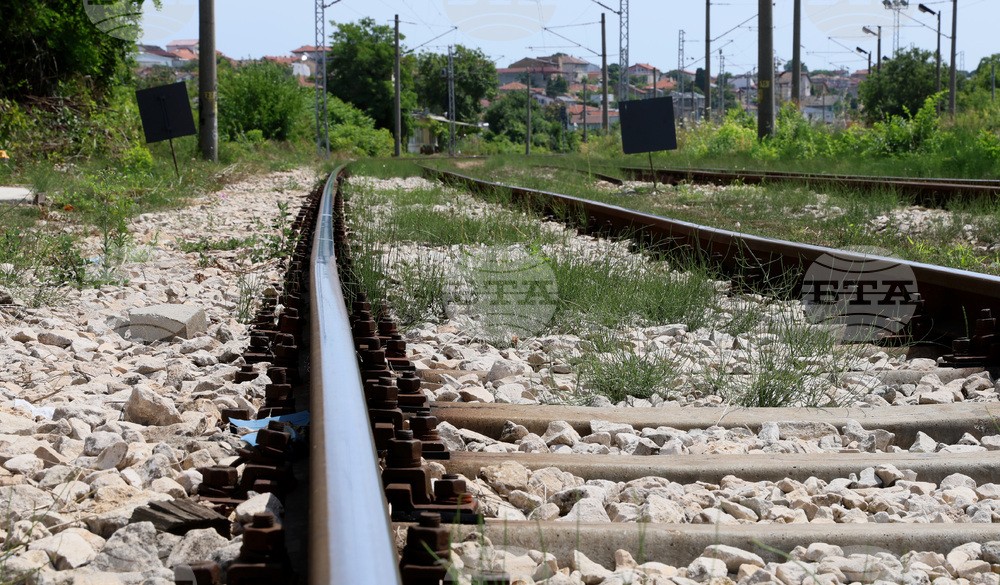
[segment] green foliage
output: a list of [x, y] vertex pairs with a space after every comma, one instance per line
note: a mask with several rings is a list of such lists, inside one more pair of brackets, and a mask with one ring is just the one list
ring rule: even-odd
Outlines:
[[[60, 84], [70, 80], [86, 78], [87, 82], [100, 95], [120, 80], [128, 76], [127, 59], [133, 43], [110, 36], [100, 31], [90, 20], [85, 11], [85, 3], [78, 0], [20, 0], [4, 3], [0, 20], [0, 36], [3, 40], [3, 57], [0, 61], [0, 98], [20, 99], [26, 96], [50, 97], [57, 94]], [[133, 6], [135, 11], [144, 3], [139, 0], [126, 0], [121, 3]]]
[[936, 92], [936, 61], [933, 53], [916, 48], [912, 48], [906, 51], [900, 50], [892, 59], [884, 61], [880, 71], [873, 72], [859, 87], [859, 96], [864, 108], [864, 115], [868, 121], [874, 123], [885, 119], [890, 116], [905, 117], [920, 109], [927, 98]]
[[259, 130], [264, 139], [285, 140], [291, 139], [296, 122], [305, 114], [306, 95], [288, 69], [280, 64], [265, 61], [250, 64], [233, 70], [221, 69], [219, 77], [219, 134], [233, 140], [252, 130]]
[[328, 101], [328, 112], [330, 128], [330, 142], [332, 151], [353, 156], [387, 156], [392, 153], [394, 146], [393, 134], [389, 131], [384, 129], [376, 129], [374, 121], [361, 110], [335, 97], [330, 97]]
[[[501, 136], [512, 144], [525, 144], [527, 132], [527, 95], [522, 92], [513, 92], [502, 96], [493, 102], [484, 115], [484, 119], [490, 125], [485, 139], [492, 141]], [[531, 98], [532, 126], [532, 147], [540, 152], [548, 150], [563, 151], [568, 149], [564, 140], [560, 140], [563, 130], [557, 109], [545, 109], [535, 100]]]
[[44, 158], [56, 161], [78, 157], [115, 155], [141, 141], [141, 126], [133, 92], [128, 86], [115, 87], [97, 100], [88, 86], [83, 81], [62, 83], [57, 89], [59, 96], [22, 103], [0, 97], [0, 149], [5, 149], [18, 165], [29, 160]]
[[551, 77], [547, 80], [545, 92], [548, 97], [554, 98], [568, 92], [569, 84], [563, 76], [559, 75], [557, 76]]
[[[333, 95], [359, 108], [374, 120], [377, 128], [393, 131], [394, 127], [394, 90], [393, 75], [395, 54], [393, 29], [386, 25], [379, 25], [371, 18], [363, 18], [358, 23], [340, 23], [332, 35], [331, 51], [328, 60], [329, 79], [328, 88]], [[403, 136], [410, 135], [411, 123], [409, 113], [415, 106], [417, 99], [414, 91], [413, 68], [414, 57], [406, 56], [401, 67], [401, 100]]]
[[154, 166], [154, 161], [151, 153], [145, 146], [137, 144], [129, 148], [122, 153], [120, 159], [122, 169], [129, 173], [148, 173], [152, 171]]
[[609, 341], [617, 346], [598, 357], [591, 356], [580, 364], [580, 380], [587, 390], [603, 395], [615, 403], [625, 400], [629, 397], [648, 399], [656, 392], [665, 393], [671, 380], [677, 378], [677, 365], [654, 354], [637, 352], [626, 340]]
[[[455, 83], [456, 119], [462, 122], [473, 123], [477, 121], [483, 110], [480, 100], [491, 99], [496, 94], [497, 82], [496, 68], [491, 60], [479, 49], [470, 49], [460, 45], [455, 45], [453, 52]], [[446, 74], [448, 60], [447, 55], [427, 52], [417, 56], [417, 73], [415, 83], [416, 94], [419, 105], [437, 114], [444, 115], [448, 109], [448, 84]]]

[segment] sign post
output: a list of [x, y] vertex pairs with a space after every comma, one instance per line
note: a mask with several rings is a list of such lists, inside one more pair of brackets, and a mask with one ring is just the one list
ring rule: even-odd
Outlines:
[[169, 141], [176, 174], [179, 179], [180, 175], [172, 138], [197, 134], [184, 81], [172, 84], [135, 91], [136, 97], [147, 144], [165, 140]]
[[623, 150], [624, 154], [648, 153], [650, 169], [655, 191], [656, 187], [656, 176], [653, 168], [652, 151], [677, 150], [677, 144], [673, 100], [670, 96], [643, 100], [635, 100], [625, 101], [620, 104], [620, 112]]

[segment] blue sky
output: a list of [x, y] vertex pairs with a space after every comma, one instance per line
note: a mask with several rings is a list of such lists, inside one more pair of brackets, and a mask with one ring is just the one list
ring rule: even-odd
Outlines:
[[[388, 25], [398, 12], [407, 47], [444, 53], [450, 43], [480, 48], [503, 67], [525, 55], [542, 55], [561, 51], [599, 62], [600, 42], [599, 22], [602, 11], [607, 14], [609, 63], [618, 61], [619, 16], [590, 0], [342, 0], [327, 9], [327, 21], [355, 21], [366, 16]], [[875, 53], [876, 38], [862, 33], [862, 26], [883, 26], [883, 55], [892, 55], [896, 11], [886, 9], [880, 0], [803, 0], [803, 62], [813, 70], [842, 66], [853, 70], [867, 67], [866, 58], [853, 51], [857, 46]], [[216, 0], [217, 48], [233, 58], [288, 54], [290, 50], [313, 42], [314, 3], [309, 0]], [[685, 30], [685, 68], [703, 67], [705, 48], [705, 3], [700, 0], [630, 0], [630, 62], [647, 62], [667, 71], [678, 66], [679, 30]], [[742, 73], [757, 67], [756, 0], [712, 0], [712, 74], [719, 72], [721, 47], [727, 72]], [[1000, 19], [1000, 0], [958, 0], [958, 48], [967, 70], [975, 69], [981, 58], [1000, 51], [995, 28]], [[197, 0], [163, 0], [163, 14], [147, 13], [144, 42], [164, 45], [171, 39], [198, 37]], [[916, 1], [899, 12], [899, 46], [906, 49], [912, 45], [933, 51], [936, 43], [936, 18], [918, 11]], [[779, 59], [791, 59], [792, 0], [775, 0], [775, 50]], [[943, 11], [942, 33], [950, 36], [952, 1], [928, 0], [924, 4]], [[942, 39], [943, 60], [949, 61], [950, 39]], [[619, 0], [601, 0], [605, 5], [617, 9]]]

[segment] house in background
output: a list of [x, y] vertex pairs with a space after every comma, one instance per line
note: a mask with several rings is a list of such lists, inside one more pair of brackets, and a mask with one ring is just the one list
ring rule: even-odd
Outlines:
[[[792, 100], [792, 86], [793, 76], [790, 71], [785, 71], [780, 74], [775, 82], [778, 101], [785, 102]], [[808, 73], [803, 72], [800, 77], [800, 85], [801, 99], [813, 95], [811, 87], [811, 80]]]
[[138, 45], [138, 51], [135, 57], [135, 61], [140, 68], [158, 67], [168, 67], [172, 68], [177, 67], [181, 60], [175, 53], [154, 45]]
[[805, 96], [800, 102], [800, 107], [805, 118], [810, 121], [831, 124], [836, 121], [836, 109], [842, 100], [840, 96], [836, 95]]
[[301, 57], [287, 56], [265, 56], [262, 60], [286, 66], [290, 68], [294, 76], [300, 79], [304, 79], [311, 76], [312, 72], [307, 64]]
[[661, 71], [648, 64], [642, 63], [638, 63], [629, 67], [627, 72], [631, 82], [637, 85], [652, 85], [654, 81], [654, 76], [658, 79], [663, 75]]
[[[582, 104], [567, 105], [568, 120], [571, 129], [582, 130], [585, 123], [588, 131], [597, 131], [602, 129], [603, 125], [603, 120], [602, 109], [599, 107], [588, 106], [586, 109], [586, 119], [584, 119], [584, 108]], [[620, 122], [620, 114], [618, 110], [609, 108], [609, 127]]]
[[305, 45], [291, 51], [292, 55], [301, 63], [307, 67], [309, 72], [307, 76], [315, 76], [320, 60], [324, 53], [329, 52], [329, 47], [320, 47], [309, 45]]

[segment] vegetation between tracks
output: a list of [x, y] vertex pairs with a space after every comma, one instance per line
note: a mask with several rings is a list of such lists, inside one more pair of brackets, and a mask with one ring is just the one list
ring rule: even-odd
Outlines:
[[705, 225], [758, 235], [838, 248], [865, 246], [881, 248], [904, 259], [1000, 275], [1000, 249], [997, 245], [997, 236], [1000, 232], [1000, 200], [950, 201], [944, 210], [913, 209], [890, 189], [871, 192], [861, 192], [843, 188], [830, 188], [821, 193], [807, 188], [782, 184], [761, 186], [735, 185], [724, 187], [694, 185], [660, 186], [654, 191], [649, 184], [633, 184], [620, 188], [587, 177], [581, 170], [603, 170], [599, 164], [588, 165], [586, 158], [558, 161], [568, 169], [544, 167], [522, 157], [492, 157], [455, 170], [459, 172], [504, 183], [558, 192]]
[[[405, 326], [444, 322], [455, 315], [449, 311], [459, 266], [482, 248], [517, 249], [532, 255], [548, 267], [556, 290], [551, 316], [536, 332], [537, 336], [575, 334], [589, 341], [586, 352], [565, 356], [581, 385], [563, 397], [568, 402], [587, 403], [596, 392], [616, 402], [629, 398], [672, 397], [680, 385], [696, 386], [695, 394], [720, 396], [727, 402], [749, 406], [828, 405], [830, 376], [837, 378], [858, 362], [860, 348], [838, 346], [835, 332], [811, 325], [793, 310], [796, 302], [734, 295], [706, 265], [693, 261], [664, 261], [653, 254], [620, 242], [593, 240], [584, 246], [572, 233], [516, 210], [490, 205], [505, 201], [503, 190], [473, 201], [451, 189], [414, 181], [408, 185], [360, 178], [347, 185], [348, 219], [354, 232], [354, 275], [372, 300], [385, 301]], [[639, 328], [677, 324], [677, 331], [713, 331], [712, 335], [742, 340], [742, 348], [718, 365], [706, 364], [697, 353], [686, 355], [654, 347], [634, 334]], [[369, 161], [352, 168], [354, 175], [364, 175], [369, 169], [387, 179], [395, 172], [412, 177], [412, 169], [404, 165]], [[517, 345], [517, 337], [479, 339], [497, 346]]]

